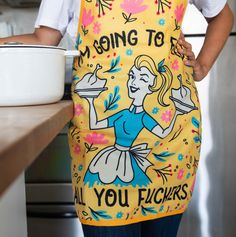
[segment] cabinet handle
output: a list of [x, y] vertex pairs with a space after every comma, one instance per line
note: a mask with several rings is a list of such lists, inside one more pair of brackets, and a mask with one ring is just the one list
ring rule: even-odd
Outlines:
[[59, 212], [55, 213], [47, 212], [41, 212], [27, 211], [27, 217], [34, 218], [51, 219], [67, 219], [78, 218], [77, 213], [75, 212]]

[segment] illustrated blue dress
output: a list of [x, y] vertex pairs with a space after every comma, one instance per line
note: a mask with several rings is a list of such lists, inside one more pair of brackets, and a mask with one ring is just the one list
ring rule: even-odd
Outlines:
[[114, 127], [115, 133], [115, 144], [102, 150], [93, 158], [85, 175], [84, 184], [89, 184], [89, 187], [93, 187], [96, 184], [113, 184], [123, 186], [127, 186], [132, 185], [133, 187], [138, 186], [147, 186], [151, 181], [145, 173], [148, 167], [153, 164], [146, 159], [151, 150], [147, 148], [147, 144], [145, 143], [132, 146], [140, 132], [145, 128], [151, 132], [158, 123], [150, 116], [144, 110], [138, 113], [136, 112], [137, 108], [133, 106], [132, 112], [128, 109], [123, 110], [107, 118], [108, 122], [108, 127]]

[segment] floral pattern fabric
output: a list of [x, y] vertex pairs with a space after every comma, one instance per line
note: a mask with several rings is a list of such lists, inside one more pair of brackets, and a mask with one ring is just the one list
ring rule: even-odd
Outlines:
[[69, 131], [69, 141], [72, 159], [72, 177], [74, 198], [77, 213], [82, 223], [101, 226], [124, 225], [146, 220], [182, 213], [186, 210], [192, 195], [199, 159], [201, 143], [201, 121], [200, 108], [197, 91], [192, 76], [192, 68], [183, 64], [184, 57], [177, 51], [181, 25], [187, 5], [187, 0], [160, 0], [156, 1], [138, 0], [96, 0], [88, 1], [82, 0], [81, 11], [76, 47], [80, 51], [80, 55], [74, 62], [72, 93], [74, 105], [74, 115]]

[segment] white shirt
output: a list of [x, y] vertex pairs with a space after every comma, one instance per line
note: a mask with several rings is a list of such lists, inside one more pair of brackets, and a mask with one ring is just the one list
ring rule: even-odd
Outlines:
[[[36, 28], [38, 28], [42, 25], [43, 26], [47, 26], [59, 30], [63, 36], [67, 31], [70, 36], [75, 40], [77, 31], [77, 27], [79, 19], [80, 11], [80, 0], [42, 0], [37, 19], [35, 25]], [[224, 7], [227, 1], [228, 0], [189, 0], [189, 4], [194, 4], [198, 9], [206, 17], [213, 17], [217, 15]]]

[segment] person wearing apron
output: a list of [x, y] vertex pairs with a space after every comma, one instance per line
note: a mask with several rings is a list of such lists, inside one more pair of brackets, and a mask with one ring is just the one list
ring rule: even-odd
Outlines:
[[182, 214], [186, 209], [191, 198], [198, 164], [201, 142], [201, 124], [200, 107], [196, 88], [192, 76], [193, 72], [191, 67], [185, 66], [183, 62], [184, 58], [178, 51], [181, 25], [188, 2], [187, 0], [149, 2], [141, 0], [115, 0], [117, 1], [92, 2], [82, 1], [81, 6], [77, 40], [78, 49], [81, 55], [74, 62], [72, 93], [75, 111], [69, 130], [69, 141], [72, 158], [72, 178], [76, 209], [82, 223], [86, 225], [103, 226], [120, 226], [158, 218]]
[[[168, 221], [162, 236], [175, 236], [178, 228], [182, 213], [186, 210], [193, 192], [201, 145], [201, 120], [199, 99], [193, 78], [193, 69], [183, 64], [184, 57], [178, 51], [181, 26], [188, 0], [162, 1], [125, 0], [111, 1], [82, 1], [81, 6], [77, 40], [77, 46], [81, 56], [74, 61], [72, 92], [75, 111], [69, 130], [69, 141], [72, 158], [72, 178], [76, 209], [82, 223], [84, 231], [90, 236], [103, 236], [110, 228], [90, 228], [90, 226], [122, 226], [149, 220], [152, 234], [156, 219], [163, 217], [163, 221], [170, 220], [172, 224]], [[115, 234], [105, 236], [138, 236], [137, 230], [133, 235], [129, 233], [130, 226], [124, 231], [114, 228]], [[157, 237], [163, 230], [157, 227]], [[146, 232], [144, 236], [152, 236]], [[142, 227], [147, 231], [148, 227]]]
[[[83, 226], [85, 237], [113, 237], [176, 236], [181, 217], [187, 208], [193, 193], [201, 146], [201, 119], [199, 99], [193, 76], [198, 77], [197, 70], [193, 72], [194, 65], [187, 66], [184, 62], [187, 58], [181, 52], [181, 46], [178, 41], [181, 36], [181, 27], [188, 0], [162, 0], [156, 1], [134, 0], [103, 0], [89, 1], [81, 0], [80, 7], [80, 14], [76, 39], [76, 48], [80, 51], [80, 56], [74, 60], [73, 73], [73, 81], [71, 91], [74, 104], [74, 115], [69, 128], [69, 143], [72, 158], [71, 162], [73, 190], [76, 211]], [[36, 24], [38, 28], [44, 25], [57, 29], [58, 25], [53, 21], [47, 23], [38, 19]], [[22, 38], [18, 37], [21, 41], [29, 43], [36, 43], [28, 34]], [[222, 0], [218, 13], [226, 3]], [[62, 36], [65, 29], [66, 21], [63, 22]], [[43, 1], [41, 7], [41, 15], [43, 5], [47, 6], [47, 2]], [[220, 51], [222, 44], [216, 49]]]

